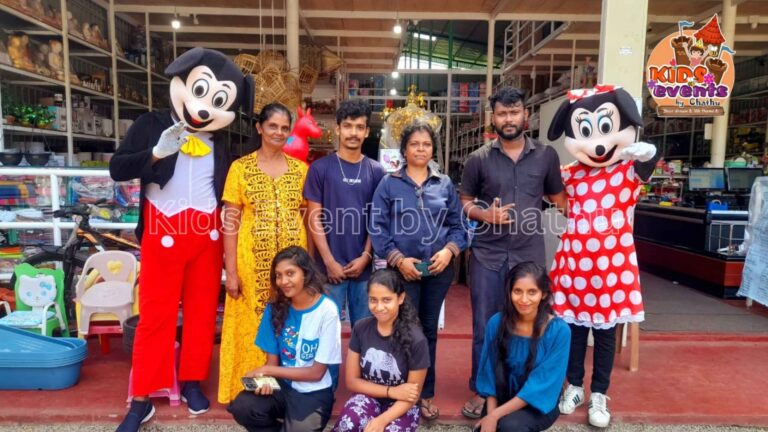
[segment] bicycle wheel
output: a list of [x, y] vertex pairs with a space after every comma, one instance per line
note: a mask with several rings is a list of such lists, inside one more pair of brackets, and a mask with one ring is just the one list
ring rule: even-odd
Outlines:
[[[69, 324], [70, 331], [77, 331], [77, 326], [74, 301], [75, 293], [75, 286], [87, 259], [87, 253], [77, 253], [71, 265], [65, 267], [63, 254], [56, 252], [46, 252], [48, 251], [29, 256], [23, 262], [31, 265], [37, 268], [62, 268], [65, 274], [64, 281], [64, 303]], [[14, 273], [11, 278], [10, 285], [11, 289], [15, 289], [16, 277]]]

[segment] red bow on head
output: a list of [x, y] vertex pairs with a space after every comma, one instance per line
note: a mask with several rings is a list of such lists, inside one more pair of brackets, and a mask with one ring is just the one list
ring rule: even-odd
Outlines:
[[598, 84], [592, 89], [579, 89], [571, 90], [567, 92], [567, 96], [571, 103], [573, 103], [587, 97], [610, 92], [614, 91], [620, 87], [612, 85], [604, 85]]

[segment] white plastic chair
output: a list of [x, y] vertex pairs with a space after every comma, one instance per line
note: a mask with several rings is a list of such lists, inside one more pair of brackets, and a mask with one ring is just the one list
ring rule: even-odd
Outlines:
[[[136, 277], [137, 261], [133, 255], [124, 251], [103, 251], [90, 256], [86, 262], [76, 288], [76, 300], [79, 304], [81, 309], [79, 315], [78, 330], [81, 335], [88, 335], [91, 316], [96, 313], [113, 313], [119, 321], [121, 329], [124, 321], [131, 317], [134, 300], [134, 285]], [[86, 288], [88, 274], [94, 270], [98, 271], [100, 279], [88, 288]]]

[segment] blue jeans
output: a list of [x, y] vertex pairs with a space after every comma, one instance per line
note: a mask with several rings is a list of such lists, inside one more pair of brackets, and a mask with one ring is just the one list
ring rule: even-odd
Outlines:
[[353, 328], [355, 323], [361, 319], [371, 315], [368, 306], [367, 285], [368, 281], [352, 280], [345, 280], [338, 284], [327, 284], [326, 289], [330, 298], [334, 301], [339, 309], [340, 316], [346, 303], [348, 309], [350, 322]]
[[453, 267], [452, 263], [441, 273], [434, 276], [424, 277], [418, 281], [404, 283], [407, 297], [417, 312], [421, 323], [423, 332], [427, 340], [430, 354], [431, 364], [428, 369], [421, 395], [422, 399], [432, 398], [435, 394], [436, 366], [436, 348], [438, 333], [438, 324], [441, 307], [453, 280]]

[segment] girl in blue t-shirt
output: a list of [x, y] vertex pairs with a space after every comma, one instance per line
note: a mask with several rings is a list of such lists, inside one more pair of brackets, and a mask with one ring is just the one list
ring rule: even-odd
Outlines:
[[270, 386], [263, 386], [254, 392], [243, 390], [228, 408], [235, 421], [250, 431], [278, 431], [291, 432], [322, 431], [328, 422], [334, 400], [332, 379], [328, 369], [329, 365], [341, 364], [340, 323], [336, 304], [324, 295], [322, 276], [314, 266], [308, 254], [303, 248], [292, 246], [279, 252], [273, 260], [270, 272], [272, 298], [264, 312], [256, 339], [256, 345], [267, 354], [267, 365], [246, 373], [247, 377], [275, 377], [282, 388], [274, 391]]
[[550, 282], [545, 268], [531, 262], [524, 262], [512, 269], [508, 278], [508, 300], [503, 306], [503, 311], [492, 316], [487, 324], [476, 384], [478, 393], [486, 399], [487, 415], [478, 422], [477, 427], [481, 432], [510, 431], [542, 431], [550, 427], [559, 415], [557, 401], [564, 381], [570, 347], [570, 330], [566, 323], [552, 315]]
[[346, 376], [347, 388], [354, 394], [346, 403], [332, 432], [373, 432], [416, 431], [419, 423], [418, 401], [430, 362], [428, 341], [421, 330], [415, 310], [407, 300], [404, 286], [398, 273], [393, 270], [383, 269], [375, 272], [369, 280], [367, 289], [369, 310], [373, 316], [362, 319], [356, 323], [351, 336], [347, 357]]

